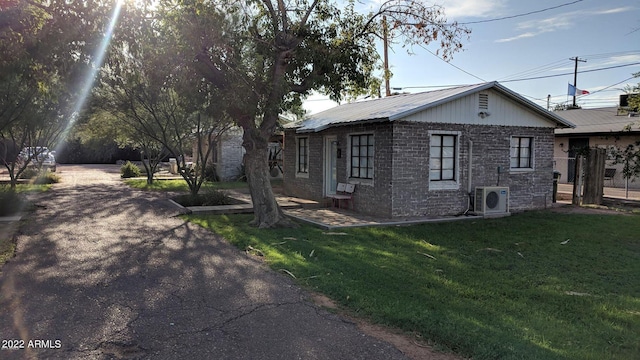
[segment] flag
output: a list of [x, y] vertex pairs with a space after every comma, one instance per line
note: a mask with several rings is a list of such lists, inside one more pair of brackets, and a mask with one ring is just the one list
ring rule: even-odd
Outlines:
[[583, 95], [590, 94], [590, 92], [586, 90], [579, 89], [576, 87], [570, 84], [568, 84], [568, 95], [571, 96], [578, 96]]

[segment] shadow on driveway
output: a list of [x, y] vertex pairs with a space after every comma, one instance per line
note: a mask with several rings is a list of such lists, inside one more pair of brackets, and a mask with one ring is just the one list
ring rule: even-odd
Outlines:
[[[286, 278], [240, 252], [216, 235], [176, 217], [177, 211], [160, 193], [143, 192], [126, 188], [117, 178], [117, 174], [94, 174], [114, 177], [98, 183], [77, 178], [55, 186], [52, 191], [36, 196], [37, 209], [23, 225], [18, 238], [17, 256], [5, 265], [0, 276], [0, 340], [17, 340], [25, 349], [0, 349], [0, 358], [111, 359], [153, 358], [164, 359], [190, 358], [195, 359], [404, 359], [403, 355], [391, 346], [358, 332], [353, 324], [318, 308], [306, 300], [306, 294]], [[61, 172], [66, 181], [73, 177], [73, 169]], [[99, 172], [100, 168], [90, 168], [86, 173]]]

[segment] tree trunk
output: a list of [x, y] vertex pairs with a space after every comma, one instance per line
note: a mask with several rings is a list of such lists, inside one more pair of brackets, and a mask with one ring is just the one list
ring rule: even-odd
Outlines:
[[[244, 158], [245, 171], [250, 191], [254, 209], [254, 218], [251, 225], [261, 228], [288, 227], [294, 227], [298, 226], [284, 214], [276, 201], [270, 182], [268, 172], [268, 142], [257, 139], [253, 139], [251, 146], [245, 146], [246, 151]], [[245, 144], [247, 137], [245, 130]]]

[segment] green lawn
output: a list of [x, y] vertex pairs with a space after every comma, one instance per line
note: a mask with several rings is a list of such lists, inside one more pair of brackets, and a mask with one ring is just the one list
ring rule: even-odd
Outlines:
[[[189, 188], [185, 180], [181, 179], [171, 180], [156, 179], [151, 185], [147, 184], [146, 179], [128, 179], [124, 182], [130, 186], [135, 188], [144, 190], [161, 191], [189, 192]], [[204, 182], [200, 190], [213, 189], [230, 189], [247, 188], [248, 186], [246, 182]]]
[[324, 230], [304, 225], [297, 229], [259, 230], [246, 225], [252, 216], [187, 216], [190, 220], [220, 234], [240, 248], [263, 254], [267, 262], [276, 270], [291, 272], [301, 284], [326, 295], [361, 316], [417, 334], [442, 348], [477, 359], [638, 359], [640, 349], [640, 216], [558, 214], [547, 212], [530, 212], [506, 218], [400, 227], [363, 228], [338, 231], [346, 235], [327, 234]]

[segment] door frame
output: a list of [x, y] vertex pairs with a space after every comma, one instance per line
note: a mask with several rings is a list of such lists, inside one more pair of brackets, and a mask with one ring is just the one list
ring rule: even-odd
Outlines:
[[[337, 164], [338, 160], [337, 155], [337, 135], [326, 135], [323, 140], [324, 148], [323, 155], [323, 192], [324, 196], [331, 195], [336, 193], [335, 189], [331, 189], [331, 180], [334, 175], [337, 183]], [[332, 151], [335, 144], [336, 149], [335, 153]]]

